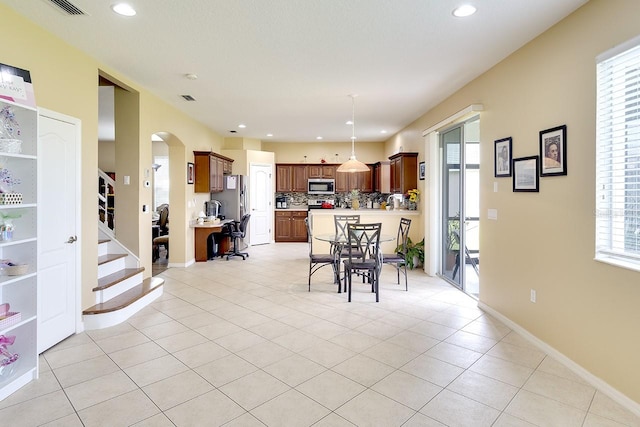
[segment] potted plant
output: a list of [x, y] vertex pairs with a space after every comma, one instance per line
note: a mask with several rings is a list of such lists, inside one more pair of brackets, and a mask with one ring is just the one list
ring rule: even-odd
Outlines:
[[[419, 242], [413, 243], [409, 236], [407, 239], [407, 251], [405, 255], [405, 261], [408, 268], [412, 269], [424, 263], [424, 238]], [[396, 248], [396, 252], [402, 253], [402, 246], [399, 246]]]
[[448, 220], [447, 248], [446, 269], [451, 270], [455, 267], [456, 257], [459, 251], [459, 235], [460, 223], [459, 214], [457, 214]]

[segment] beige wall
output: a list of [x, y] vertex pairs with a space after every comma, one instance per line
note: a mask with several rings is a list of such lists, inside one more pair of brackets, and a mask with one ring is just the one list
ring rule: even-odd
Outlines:
[[[134, 249], [139, 245], [138, 255], [147, 275], [151, 274], [151, 245], [143, 243], [151, 241], [150, 215], [141, 213], [142, 204], [152, 205], [152, 189], [143, 187], [141, 178], [152, 163], [151, 133], [164, 131], [174, 135], [170, 144], [172, 185], [170, 199], [173, 206], [195, 206], [193, 187], [186, 184], [186, 161], [193, 161], [193, 150], [219, 150], [222, 145], [222, 138], [131, 82], [121, 75], [107, 68], [16, 14], [8, 7], [0, 4], [0, 26], [5, 34], [1, 62], [29, 70], [33, 81], [37, 105], [55, 111], [80, 119], [82, 123], [81, 168], [81, 201], [82, 223], [78, 231], [83, 259], [81, 267], [82, 308], [92, 305], [92, 289], [97, 283], [97, 228], [96, 205], [98, 142], [98, 72], [104, 72], [135, 91], [139, 97], [139, 110], [138, 139], [146, 142], [132, 146], [129, 156], [139, 160], [119, 167], [119, 173], [131, 176], [132, 185], [123, 200], [118, 199], [118, 208], [125, 209], [130, 213], [122, 221], [136, 242]], [[193, 233], [186, 224], [188, 208], [171, 210], [171, 263], [185, 263], [194, 258]]]
[[[594, 262], [595, 192], [595, 59], [598, 54], [640, 33], [640, 2], [633, 0], [592, 0], [586, 5], [421, 117], [387, 143], [386, 152], [392, 152], [397, 145], [422, 147], [421, 132], [471, 104], [480, 103], [485, 106], [481, 116], [481, 234], [481, 278], [480, 301], [515, 322], [636, 402], [640, 402], [640, 369], [637, 364], [640, 351], [640, 273]], [[538, 131], [563, 124], [567, 125], [567, 156], [568, 176], [540, 178], [540, 193], [512, 193], [510, 178], [493, 178], [493, 140], [509, 136], [513, 137], [513, 155], [517, 157], [539, 154]], [[485, 216], [488, 208], [498, 209], [498, 221], [488, 221]], [[528, 302], [531, 288], [537, 289], [537, 303]], [[499, 192], [493, 192], [493, 182], [498, 182]]]
[[[320, 163], [323, 158], [329, 163], [341, 163], [347, 160], [351, 154], [351, 142], [337, 143], [279, 143], [262, 141], [262, 150], [274, 152], [276, 163], [301, 163], [305, 161], [305, 155], [307, 163]], [[355, 151], [357, 159], [366, 163], [373, 163], [387, 159], [384, 149], [386, 145], [382, 142], [355, 142]], [[335, 154], [339, 154], [337, 162]]]

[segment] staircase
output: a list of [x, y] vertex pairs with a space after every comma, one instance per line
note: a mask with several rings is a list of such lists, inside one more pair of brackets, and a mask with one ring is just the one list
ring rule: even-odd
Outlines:
[[83, 311], [83, 319], [86, 330], [99, 329], [116, 325], [124, 321], [148, 305], [162, 294], [164, 279], [153, 277], [143, 279], [144, 268], [139, 266], [139, 260], [117, 241], [101, 231], [98, 249], [98, 284], [93, 290], [95, 297], [95, 305]]

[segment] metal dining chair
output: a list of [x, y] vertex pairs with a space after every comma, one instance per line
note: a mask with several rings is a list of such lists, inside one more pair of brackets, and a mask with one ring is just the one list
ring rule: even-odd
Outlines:
[[[309, 249], [309, 262], [308, 285], [308, 290], [310, 293], [310, 288], [311, 276], [317, 271], [321, 268], [330, 265], [334, 267], [334, 277], [336, 274], [335, 263], [335, 259], [333, 255], [329, 254], [315, 254], [313, 251], [313, 241], [312, 232], [309, 223], [309, 219], [305, 217], [305, 224], [307, 232], [308, 237]], [[339, 281], [337, 286], [340, 286]]]
[[407, 267], [406, 265], [407, 243], [410, 225], [411, 225], [411, 220], [406, 218], [401, 218], [397, 234], [396, 243], [396, 253], [382, 254], [383, 263], [392, 265], [396, 268], [397, 276], [397, 284], [400, 284], [400, 272], [404, 273], [405, 283], [405, 290], [408, 291]]
[[348, 301], [351, 302], [352, 286], [352, 274], [366, 275], [370, 280], [372, 292], [376, 293], [376, 302], [379, 302], [379, 279], [382, 262], [382, 258], [380, 248], [381, 223], [363, 224], [347, 224], [348, 241], [346, 245], [347, 249], [347, 258], [343, 261], [345, 286], [348, 293]]

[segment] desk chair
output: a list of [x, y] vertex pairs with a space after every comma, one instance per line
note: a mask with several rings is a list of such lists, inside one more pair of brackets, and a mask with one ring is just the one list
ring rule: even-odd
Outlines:
[[[309, 246], [309, 263], [308, 286], [308, 290], [310, 293], [310, 284], [311, 276], [317, 271], [321, 268], [328, 265], [334, 266], [334, 276], [335, 274], [335, 259], [333, 255], [329, 254], [313, 254], [313, 239], [311, 229], [309, 223], [309, 219], [305, 217], [305, 224], [307, 231]], [[338, 287], [341, 285], [338, 281]]]
[[[479, 276], [479, 272], [476, 261], [471, 255], [468, 249], [465, 244], [464, 250], [466, 258], [465, 263], [467, 259], [471, 265], [478, 276]], [[460, 248], [456, 255], [455, 264], [454, 271], [453, 269], [452, 279], [455, 279], [457, 273], [461, 263], [460, 256]], [[458, 231], [454, 230], [453, 229], [452, 234], [455, 242], [457, 242], [459, 247], [460, 239]]]
[[226, 230], [222, 233], [228, 236], [233, 240], [233, 249], [225, 254], [227, 261], [228, 261], [230, 257], [239, 256], [245, 261], [245, 257], [249, 257], [248, 253], [239, 251], [239, 240], [245, 238], [249, 220], [251, 215], [249, 214], [245, 214], [240, 221], [234, 221], [229, 223], [224, 226]]
[[380, 248], [380, 243], [381, 223], [365, 224], [348, 224], [347, 229], [349, 238], [347, 246], [348, 252], [348, 257], [344, 260], [345, 280], [345, 286], [348, 292], [348, 301], [351, 302], [352, 284], [352, 274], [368, 275], [372, 287], [372, 291], [376, 293], [376, 302], [379, 302], [379, 279], [381, 266], [382, 262]]
[[169, 224], [168, 226], [169, 218], [169, 204], [163, 204], [158, 206], [156, 210], [159, 214], [158, 224], [158, 236], [153, 238], [152, 243], [152, 262], [155, 262], [159, 257], [159, 246], [164, 246], [167, 252], [167, 260], [169, 257]]
[[409, 230], [411, 222], [411, 220], [406, 218], [401, 218], [398, 230], [396, 242], [396, 253], [390, 254], [383, 254], [383, 263], [393, 265], [397, 271], [397, 283], [399, 284], [400, 271], [404, 274], [405, 282], [405, 290], [408, 291], [408, 284], [406, 266], [407, 243]]

